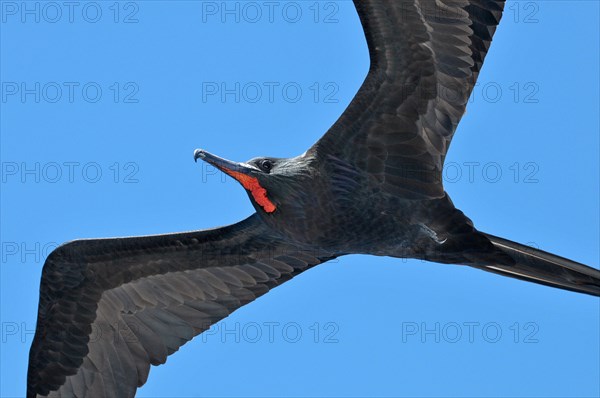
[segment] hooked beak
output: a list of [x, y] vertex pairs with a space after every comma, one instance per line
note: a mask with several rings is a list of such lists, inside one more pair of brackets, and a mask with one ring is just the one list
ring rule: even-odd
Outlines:
[[201, 149], [196, 149], [194, 152], [194, 159], [197, 163], [198, 158], [210, 164], [224, 172], [233, 172], [242, 173], [247, 175], [256, 170], [256, 169], [244, 163], [240, 163], [232, 161], [219, 157]]

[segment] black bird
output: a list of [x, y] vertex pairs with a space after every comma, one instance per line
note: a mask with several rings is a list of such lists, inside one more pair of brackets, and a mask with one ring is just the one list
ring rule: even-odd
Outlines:
[[503, 10], [504, 0], [410, 0], [406, 1], [354, 0], [369, 46], [371, 65], [367, 78], [351, 104], [327, 133], [303, 155], [287, 159], [264, 157], [238, 164], [197, 149], [193, 158], [205, 160], [237, 180], [247, 191], [257, 213], [236, 224], [209, 230], [166, 235], [127, 238], [79, 240], [62, 245], [48, 256], [42, 272], [37, 327], [29, 358], [27, 396], [130, 397], [146, 382], [151, 365], [163, 364], [171, 353], [213, 324], [264, 293], [312, 267], [339, 256], [358, 253], [382, 256], [419, 258], [442, 263], [462, 264], [507, 276], [600, 297], [600, 270], [476, 230], [471, 220], [455, 208], [443, 188], [441, 174], [445, 156], [477, 78]]

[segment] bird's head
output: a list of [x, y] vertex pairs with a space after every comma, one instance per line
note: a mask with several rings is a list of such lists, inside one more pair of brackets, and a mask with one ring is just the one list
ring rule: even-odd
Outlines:
[[301, 187], [302, 183], [308, 175], [308, 162], [304, 156], [292, 158], [280, 158], [264, 157], [254, 158], [246, 162], [235, 162], [219, 157], [201, 149], [197, 149], [194, 153], [194, 160], [200, 159], [210, 164], [238, 181], [246, 190], [254, 206], [258, 211], [270, 214], [276, 213], [282, 205], [285, 206], [286, 202], [296, 199], [298, 194], [304, 191]]

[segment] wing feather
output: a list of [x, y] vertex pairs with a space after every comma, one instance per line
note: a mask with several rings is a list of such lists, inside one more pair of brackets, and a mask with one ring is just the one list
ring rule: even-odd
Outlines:
[[151, 365], [164, 364], [170, 355], [191, 339], [242, 306], [303, 271], [332, 257], [331, 253], [313, 251], [286, 243], [255, 215], [237, 224], [213, 230], [148, 237], [76, 241], [60, 247], [48, 257], [43, 269], [37, 327], [30, 353], [27, 396], [80, 397], [133, 397], [137, 389], [147, 381]]
[[489, 48], [494, 33], [502, 15], [505, 0], [354, 0], [365, 33], [372, 65], [365, 81], [345, 112], [323, 137], [310, 149], [325, 162], [332, 157], [345, 161], [368, 175], [372, 189], [382, 190], [407, 198], [439, 198], [443, 196], [442, 173], [443, 163], [456, 127], [465, 111], [467, 102]]

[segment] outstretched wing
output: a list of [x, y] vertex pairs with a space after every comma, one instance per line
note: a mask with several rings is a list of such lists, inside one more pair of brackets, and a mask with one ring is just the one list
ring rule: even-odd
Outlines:
[[334, 157], [368, 174], [372, 182], [385, 191], [411, 198], [442, 197], [443, 193], [441, 176], [444, 159], [457, 125], [465, 111], [466, 105], [502, 14], [504, 0], [354, 0], [368, 43], [371, 61], [370, 71], [358, 93], [340, 118], [312, 149], [323, 159]]
[[36, 333], [31, 347], [28, 372], [27, 397], [49, 396], [66, 397], [134, 397], [137, 388], [146, 382], [151, 365], [160, 365], [181, 346], [238, 308], [305, 270], [333, 257], [330, 253], [318, 252], [284, 243], [255, 214], [242, 222], [222, 228], [185, 233], [144, 237], [74, 241], [58, 248], [48, 257], [43, 268]]

